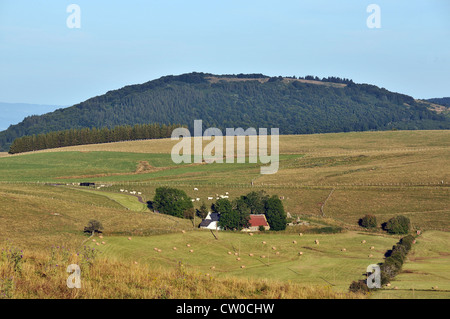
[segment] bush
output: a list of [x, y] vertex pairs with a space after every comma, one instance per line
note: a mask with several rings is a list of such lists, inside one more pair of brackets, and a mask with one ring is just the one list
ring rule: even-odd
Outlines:
[[411, 227], [409, 218], [408, 218], [404, 216], [400, 215], [392, 218], [385, 224], [385, 230], [392, 234], [407, 234], [410, 230]]
[[357, 281], [353, 281], [350, 286], [349, 288], [350, 292], [358, 293], [362, 293], [367, 294], [369, 291], [369, 289], [365, 281], [364, 280], [361, 280]]
[[377, 221], [375, 216], [373, 215], [368, 214], [359, 220], [359, 224], [361, 227], [368, 228], [373, 228], [377, 227]]
[[190, 199], [184, 191], [177, 189], [166, 187], [157, 187], [153, 203], [153, 207], [161, 213], [170, 215], [181, 218], [184, 218], [184, 212], [194, 207]]

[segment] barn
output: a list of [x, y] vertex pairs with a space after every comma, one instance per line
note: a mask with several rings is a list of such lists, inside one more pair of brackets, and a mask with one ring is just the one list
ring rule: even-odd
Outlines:
[[96, 183], [87, 182], [84, 182], [80, 183], [80, 186], [83, 186], [88, 187], [93, 186], [94, 188], [95, 184]]
[[265, 230], [269, 230], [270, 228], [265, 215], [263, 214], [250, 214], [250, 218], [249, 222], [251, 227], [243, 229], [242, 231], [259, 231], [259, 227], [262, 226], [263, 226]]

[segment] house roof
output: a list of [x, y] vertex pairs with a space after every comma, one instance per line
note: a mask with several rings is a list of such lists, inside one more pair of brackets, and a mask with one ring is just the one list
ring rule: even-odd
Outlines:
[[206, 219], [202, 220], [202, 221], [199, 226], [201, 227], [205, 227], [209, 226], [212, 221], [211, 219]]
[[264, 214], [252, 214], [251, 213], [249, 222], [251, 227], [268, 226], [269, 226], [267, 222], [266, 218]]

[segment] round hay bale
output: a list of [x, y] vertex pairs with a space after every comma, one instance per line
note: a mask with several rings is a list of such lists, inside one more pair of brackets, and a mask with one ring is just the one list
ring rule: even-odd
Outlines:
[[272, 250], [276, 250], [276, 247], [274, 246], [273, 245]]
[[215, 266], [213, 266], [209, 269], [214, 270], [215, 270]]
[[98, 237], [101, 239], [103, 239], [103, 236], [101, 235]]
[[173, 247], [173, 250], [177, 250], [177, 247]]
[[398, 287], [396, 286], [393, 287], [394, 290], [398, 290]]
[[253, 253], [249, 253], [249, 256], [252, 257], [255, 255]]
[[133, 238], [129, 237], [128, 236], [128, 240], [131, 240]]
[[139, 263], [137, 261], [133, 261], [135, 262], [133, 263], [137, 265]]
[[438, 286], [433, 286], [432, 289], [434, 290], [438, 290]]
[[299, 236], [303, 236], [303, 233], [299, 233]]
[[341, 251], [346, 252], [346, 248], [342, 248]]
[[97, 242], [96, 245], [99, 246], [101, 244]]
[[303, 255], [303, 252], [300, 252], [298, 253], [300, 257], [301, 256]]
[[241, 268], [244, 269], [245, 267], [245, 265], [242, 265]]
[[188, 247], [191, 247], [191, 245], [189, 244], [185, 245]]
[[234, 255], [237, 256], [238, 256], [238, 252], [235, 252]]
[[367, 256], [370, 258], [372, 258], [374, 256], [371, 254]]
[[235, 259], [238, 261], [240, 261], [242, 259], [239, 257]]
[[266, 258], [266, 256], [265, 255], [261, 255], [261, 258]]
[[185, 230], [182, 230], [183, 235], [185, 232]]
[[319, 240], [316, 239], [315, 242], [316, 245], [319, 245]]
[[249, 233], [250, 236], [253, 236], [253, 233]]
[[276, 254], [277, 255], [279, 255], [281, 253], [277, 251]]
[[362, 240], [361, 243], [364, 244], [366, 243], [366, 240]]
[[155, 246], [154, 251], [158, 251], [158, 247], [157, 249]]
[[232, 255], [232, 252], [230, 251], [228, 251], [228, 255]]
[[191, 249], [191, 250], [188, 251], [191, 253], [193, 253], [195, 251]]
[[93, 242], [96, 242], [96, 239], [92, 239]]
[[391, 286], [391, 283], [387, 283], [386, 286], [389, 287]]
[[373, 246], [371, 246], [370, 249], [372, 250], [376, 247]]
[[107, 243], [103, 241], [102, 240], [102, 244], [105, 245]]
[[266, 244], [266, 242], [264, 241], [262, 241], [262, 244]]
[[297, 240], [296, 242], [294, 239], [293, 244], [297, 244]]

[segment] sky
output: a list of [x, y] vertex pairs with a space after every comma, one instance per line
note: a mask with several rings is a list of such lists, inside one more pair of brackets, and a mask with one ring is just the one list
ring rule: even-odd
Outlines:
[[[0, 0], [0, 102], [69, 106], [126, 85], [143, 83], [166, 75], [199, 72], [219, 74], [260, 73], [271, 76], [299, 76], [312, 75], [321, 77], [334, 76], [353, 79], [357, 83], [369, 83], [418, 98], [426, 98], [450, 96], [450, 1], [446, 0], [368, 0], [270, 0], [213, 0], [107, 0]], [[66, 11], [70, 4], [76, 4], [80, 10], [79, 19], [73, 19], [75, 11]], [[374, 19], [374, 11], [366, 11], [370, 4], [379, 5], [379, 19]], [[374, 28], [369, 27], [367, 20], [381, 23]]]

